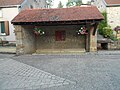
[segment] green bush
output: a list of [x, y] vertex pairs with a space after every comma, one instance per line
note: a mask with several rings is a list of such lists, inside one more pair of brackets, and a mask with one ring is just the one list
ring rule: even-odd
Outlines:
[[116, 36], [113, 34], [113, 30], [111, 28], [107, 23], [107, 14], [108, 13], [104, 12], [101, 14], [104, 16], [104, 20], [100, 23], [98, 33], [99, 31], [99, 34], [103, 35], [103, 37], [112, 39], [113, 40], [117, 40]]
[[104, 27], [102, 32], [104, 37], [108, 37], [109, 39], [113, 34], [113, 30], [109, 27]]

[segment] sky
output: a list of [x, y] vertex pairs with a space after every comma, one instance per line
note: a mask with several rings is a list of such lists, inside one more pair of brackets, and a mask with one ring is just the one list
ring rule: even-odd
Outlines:
[[[54, 8], [58, 6], [59, 1], [63, 2], [61, 3], [64, 4], [64, 6], [66, 6], [66, 2], [69, 0], [54, 0], [54, 7], [53, 5]], [[82, 0], [83, 3], [87, 3], [85, 2], [89, 1], [91, 0]]]

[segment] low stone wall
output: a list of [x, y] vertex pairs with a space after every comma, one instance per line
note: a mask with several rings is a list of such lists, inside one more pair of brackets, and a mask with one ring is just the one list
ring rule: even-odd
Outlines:
[[118, 31], [117, 34], [117, 39], [120, 39], [120, 31]]
[[[120, 50], [120, 40], [117, 41], [116, 41], [109, 43], [97, 43], [97, 49], [100, 50]], [[104, 46], [101, 45], [104, 44]]]
[[114, 50], [120, 50], [120, 40], [116, 41], [114, 41], [114, 42], [109, 44], [110, 49], [109, 47], [109, 49]]

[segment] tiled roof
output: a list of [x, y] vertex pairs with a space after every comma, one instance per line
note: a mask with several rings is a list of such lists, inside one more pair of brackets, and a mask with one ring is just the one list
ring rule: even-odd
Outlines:
[[17, 15], [12, 21], [12, 23], [19, 22], [42, 22], [57, 21], [71, 21], [86, 20], [97, 20], [95, 19], [99, 20], [103, 19], [103, 17], [99, 11], [95, 6], [89, 6], [85, 7], [85, 6], [83, 7], [76, 7], [70, 8], [54, 9], [38, 9], [24, 10]]
[[25, 0], [0, 0], [0, 7], [3, 6], [15, 5], [19, 5]]
[[115, 5], [120, 5], [120, 0], [105, 0], [108, 5], [117, 4]]

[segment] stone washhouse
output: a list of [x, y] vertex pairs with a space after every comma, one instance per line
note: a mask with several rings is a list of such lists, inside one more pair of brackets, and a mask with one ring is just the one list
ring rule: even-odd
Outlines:
[[97, 51], [97, 28], [101, 20], [105, 19], [104, 18], [96, 7], [92, 6], [82, 6], [78, 7], [55, 9], [35, 9], [25, 10], [21, 12], [12, 20], [12, 24], [14, 24], [16, 37], [16, 54], [19, 55], [23, 54], [42, 53], [67, 53], [71, 52], [73, 53], [86, 52], [90, 52]]

